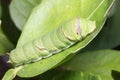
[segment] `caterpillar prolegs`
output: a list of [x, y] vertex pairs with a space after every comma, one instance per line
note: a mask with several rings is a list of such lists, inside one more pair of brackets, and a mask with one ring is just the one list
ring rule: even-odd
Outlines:
[[96, 28], [95, 21], [88, 20], [83, 18], [73, 18], [69, 20], [64, 23], [63, 24], [53, 31], [46, 34], [45, 35], [30, 42], [21, 47], [17, 48], [12, 51], [11, 50], [10, 57], [10, 62], [15, 65], [17, 66], [23, 64], [29, 63], [31, 62], [35, 62], [44, 58], [46, 58], [52, 55], [53, 54], [59, 53], [60, 52], [68, 48], [81, 41], [88, 35], [92, 33], [95, 29]]

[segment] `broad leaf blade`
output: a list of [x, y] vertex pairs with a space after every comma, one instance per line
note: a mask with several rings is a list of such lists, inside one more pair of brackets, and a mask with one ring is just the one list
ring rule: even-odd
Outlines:
[[2, 80], [13, 80], [15, 78], [16, 74], [14, 71], [14, 69], [9, 69], [6, 73]]
[[13, 69], [9, 69], [6, 73], [2, 79], [3, 80], [13, 80], [15, 77], [17, 73], [21, 68], [20, 66], [19, 68], [15, 69], [17, 68]]
[[[43, 2], [36, 7], [35, 8], [32, 13], [24, 27], [24, 29], [18, 43], [17, 47], [22, 46], [28, 42], [33, 40], [38, 37], [40, 37], [45, 34], [46, 34], [51, 31], [52, 31], [58, 27], [61, 24], [65, 21], [69, 19], [74, 16], [81, 17], [85, 17], [89, 19], [95, 20], [96, 21], [96, 25], [97, 27], [95, 32], [91, 35], [86, 38], [86, 39], [72, 47], [60, 53], [46, 59], [44, 59], [40, 61], [33, 63], [24, 65], [22, 69], [18, 72], [18, 75], [22, 77], [32, 77], [36, 75], [40, 74], [54, 67], [60, 63], [62, 61], [68, 56], [72, 53], [74, 53], [79, 50], [86, 46], [98, 33], [100, 30], [101, 29], [106, 17], [106, 13], [107, 13], [110, 7], [114, 1], [115, 0], [94, 0], [94, 2], [92, 3], [96, 3], [96, 7], [93, 7], [93, 9], [89, 8], [92, 4], [89, 4], [90, 0], [85, 0], [87, 1], [81, 0], [71, 0], [73, 1], [65, 0], [56, 0], [58, 1], [50, 0], [44, 0]], [[86, 10], [87, 12], [87, 10], [92, 12], [85, 15], [84, 14]], [[32, 35], [27, 35], [30, 34]], [[69, 16], [68, 14], [69, 12]], [[32, 70], [32, 74], [31, 72]], [[102, 14], [99, 14], [100, 13]]]
[[102, 50], [98, 51], [94, 51], [78, 54], [80, 55], [76, 55], [76, 57], [75, 57], [63, 66], [65, 70], [66, 67], [67, 70], [78, 71], [86, 72], [96, 74], [100, 76], [103, 80], [113, 80], [112, 78], [111, 71], [113, 70], [120, 71], [120, 63], [119, 65], [120, 61], [120, 51], [108, 50]]
[[12, 0], [12, 1], [10, 5], [10, 10], [11, 16], [13, 20], [17, 27], [21, 30], [23, 29], [23, 25], [24, 25], [27, 19], [32, 11], [33, 8], [43, 0], [20, 0], [18, 3], [18, 0]]
[[[17, 48], [18, 46], [22, 46], [26, 43], [35, 39], [35, 38], [43, 36], [43, 35], [48, 33], [48, 32], [52, 31], [62, 24], [64, 22], [68, 20], [73, 17], [79, 17], [88, 18], [96, 21], [100, 21], [104, 19], [102, 18], [106, 18], [106, 14], [109, 10], [110, 6], [113, 4], [114, 0], [100, 0], [98, 1], [94, 0], [93, 3], [95, 2], [97, 4], [93, 7], [91, 8], [89, 7], [94, 5], [90, 4], [88, 4], [92, 2], [89, 0], [84, 0], [72, 1], [66, 0], [68, 1], [64, 0], [60, 1], [59, 0], [54, 2], [54, 1], [51, 0], [49, 1], [44, 0], [43, 2], [36, 7], [35, 8], [32, 13], [28, 20], [27, 21], [24, 27], [25, 27], [19, 40], [18, 43]], [[86, 14], [86, 12], [86, 11], [90, 11], [92, 13], [87, 13], [87, 14], [89, 15], [83, 15]], [[27, 34], [32, 34], [30, 35]], [[69, 12], [69, 16], [68, 14]], [[70, 7], [67, 7], [68, 6]]]
[[79, 72], [71, 71], [67, 71], [61, 74], [62, 75], [57, 76], [53, 79], [51, 80], [102, 80], [99, 76], [92, 74], [88, 73], [90, 74], [86, 73]]
[[86, 51], [91, 50], [106, 49], [113, 48], [119, 45], [120, 45], [120, 35], [117, 34], [120, 34], [120, 27], [119, 23], [120, 19], [120, 14], [119, 16], [120, 12], [120, 1], [117, 2], [116, 0], [116, 4], [113, 5], [115, 5], [114, 8], [116, 10], [112, 10], [116, 12], [109, 18], [108, 19], [105, 26], [103, 28], [99, 34], [90, 44], [91, 45], [89, 45], [83, 50]]

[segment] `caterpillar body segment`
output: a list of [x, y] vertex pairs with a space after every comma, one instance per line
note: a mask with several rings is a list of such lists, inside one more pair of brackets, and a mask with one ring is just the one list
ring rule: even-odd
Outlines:
[[12, 51], [11, 50], [10, 57], [10, 61], [16, 66], [18, 66], [24, 64], [38, 61], [44, 58], [46, 58], [53, 55], [54, 54], [58, 53], [72, 46], [81, 41], [87, 36], [92, 33], [95, 29], [96, 28], [95, 21], [88, 20], [83, 18], [73, 18], [69, 20], [64, 23], [56, 29], [53, 31], [48, 33], [43, 36], [33, 40], [33, 41], [30, 42], [21, 47], [17, 48]]

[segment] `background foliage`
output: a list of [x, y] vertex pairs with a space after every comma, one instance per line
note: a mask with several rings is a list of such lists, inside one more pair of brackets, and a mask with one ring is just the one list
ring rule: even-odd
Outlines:
[[[104, 26], [98, 35], [94, 39], [90, 44], [81, 51], [64, 64], [54, 69], [50, 70], [39, 76], [37, 76], [33, 78], [28, 78], [28, 79], [29, 80], [39, 80], [37, 79], [44, 80], [69, 80], [75, 80], [79, 79], [84, 80], [114, 80], [119, 80], [120, 78], [120, 63], [120, 46], [120, 23], [119, 25], [120, 17], [120, 1], [116, 2], [109, 13], [108, 18]], [[24, 28], [23, 27], [26, 21], [31, 13], [33, 8], [37, 5], [41, 3], [41, 0], [20, 0], [18, 3], [18, 0], [11, 0], [13, 1], [5, 0], [1, 0], [0, 9], [0, 18], [2, 22], [2, 24], [0, 28], [0, 70], [0, 77], [2, 78], [6, 71], [10, 65], [6, 63], [6, 58], [8, 57], [4, 54], [6, 53], [13, 49], [16, 45], [21, 32], [22, 32]], [[27, 80], [27, 79], [23, 78], [16, 77], [16, 80]], [[11, 3], [9, 7], [9, 5], [10, 1]]]

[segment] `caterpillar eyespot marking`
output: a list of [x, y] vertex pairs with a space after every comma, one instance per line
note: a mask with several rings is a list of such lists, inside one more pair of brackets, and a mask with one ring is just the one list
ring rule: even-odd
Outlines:
[[11, 51], [10, 55], [10, 59], [9, 60], [13, 65], [17, 66], [27, 64], [29, 63], [38, 61], [51, 56], [54, 54], [58, 53], [65, 50], [70, 47], [81, 41], [87, 36], [92, 33], [95, 29], [96, 28], [95, 21], [88, 20], [83, 18], [75, 18], [77, 17], [73, 18], [67, 21], [60, 26], [56, 29], [51, 32], [48, 33], [43, 36], [32, 41], [26, 44], [21, 47], [17, 48], [12, 51]]

